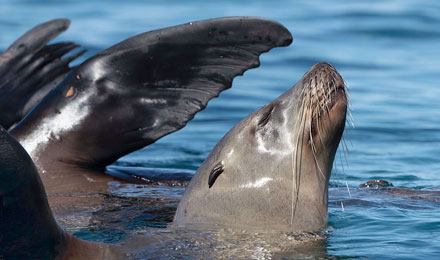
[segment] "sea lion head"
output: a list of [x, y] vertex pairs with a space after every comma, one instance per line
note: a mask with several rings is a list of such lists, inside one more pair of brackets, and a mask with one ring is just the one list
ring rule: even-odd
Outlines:
[[345, 125], [347, 109], [346, 87], [340, 74], [328, 63], [320, 63], [315, 65], [289, 90], [276, 99], [257, 110], [241, 121], [222, 138], [196, 173], [188, 187], [176, 213], [175, 224], [206, 224], [211, 225], [244, 227], [267, 230], [302, 231], [317, 230], [325, 225], [327, 217], [328, 185], [333, 162]]

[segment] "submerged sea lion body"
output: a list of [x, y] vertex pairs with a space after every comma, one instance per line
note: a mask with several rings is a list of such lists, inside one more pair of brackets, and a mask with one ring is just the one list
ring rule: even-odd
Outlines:
[[180, 203], [175, 216], [175, 223], [181, 225], [195, 224], [271, 230], [296, 231], [316, 231], [327, 223], [328, 183], [335, 154], [345, 126], [347, 103], [343, 79], [329, 63], [321, 63], [312, 67], [295, 86], [278, 98], [254, 112], [240, 122], [222, 138], [198, 170], [189, 185]]

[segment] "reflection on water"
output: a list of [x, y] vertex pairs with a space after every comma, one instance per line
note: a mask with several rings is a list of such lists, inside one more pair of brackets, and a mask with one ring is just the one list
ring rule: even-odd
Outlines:
[[268, 234], [242, 231], [238, 230], [222, 229], [213, 230], [208, 228], [196, 229], [189, 227], [180, 228], [171, 226], [166, 229], [147, 229], [143, 231], [139, 231], [136, 236], [123, 242], [122, 245], [137, 259], [171, 259], [175, 258], [182, 259], [308, 259], [326, 256], [326, 235], [324, 232], [306, 233], [274, 233]]

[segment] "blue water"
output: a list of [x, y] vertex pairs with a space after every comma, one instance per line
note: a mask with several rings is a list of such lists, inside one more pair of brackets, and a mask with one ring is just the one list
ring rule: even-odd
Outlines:
[[[234, 80], [234, 86], [209, 103], [207, 109], [200, 113], [182, 130], [164, 138], [153, 145], [120, 159], [116, 164], [122, 166], [181, 169], [195, 171], [219, 139], [237, 122], [252, 111], [278, 96], [292, 86], [310, 66], [321, 61], [331, 62], [342, 75], [350, 88], [354, 127], [347, 127], [345, 138], [349, 153], [336, 156], [337, 171], [332, 176], [330, 192], [328, 240], [325, 250], [329, 257], [345, 259], [360, 258], [383, 259], [440, 259], [440, 200], [437, 192], [440, 188], [440, 70], [440, 2], [427, 0], [411, 1], [353, 1], [349, 0], [329, 1], [217, 1], [127, 1], [105, 0], [36, 1], [2, 0], [0, 4], [0, 45], [3, 49], [32, 26], [53, 18], [65, 17], [72, 19], [72, 26], [58, 40], [73, 40], [89, 51], [87, 57], [126, 38], [145, 31], [208, 18], [239, 15], [262, 16], [281, 22], [293, 33], [294, 41], [290, 47], [273, 50], [261, 57], [261, 67], [247, 72]], [[359, 184], [372, 179], [384, 179], [393, 183], [396, 188], [393, 192], [358, 188]], [[86, 232], [78, 234], [87, 238], [94, 238]], [[170, 196], [175, 196], [175, 190], [168, 189]]]

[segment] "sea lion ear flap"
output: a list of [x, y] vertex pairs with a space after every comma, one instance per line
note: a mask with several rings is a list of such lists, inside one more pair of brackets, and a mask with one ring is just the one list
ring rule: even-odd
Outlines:
[[70, 21], [66, 19], [56, 19], [39, 25], [33, 28], [27, 32], [12, 44], [4, 53], [0, 55], [0, 112], [0, 124], [7, 129], [15, 123], [22, 119], [26, 113], [30, 111], [47, 93], [58, 85], [70, 69], [69, 63], [84, 53], [83, 51], [71, 55], [67, 57], [62, 57], [79, 46], [72, 42], [64, 42], [46, 45], [51, 40], [67, 29], [70, 25]]
[[37, 171], [30, 157], [23, 148], [5, 129], [0, 126], [0, 232], [0, 254], [7, 259], [27, 259], [31, 258], [46, 259], [51, 259], [55, 257], [56, 253], [55, 247], [63, 241], [61, 230], [54, 219], [48, 204], [45, 192]]
[[[263, 18], [241, 17], [231, 17], [195, 22], [145, 33], [130, 38], [92, 57], [70, 73], [66, 80], [53, 91], [12, 131], [22, 143], [32, 134], [32, 130], [53, 125], [47, 132], [45, 144], [38, 146], [38, 153], [53, 150], [41, 156], [34, 153], [35, 149], [26, 147], [33, 156], [44, 158], [48, 163], [57, 162], [66, 162], [86, 168], [103, 169], [117, 159], [122, 156], [152, 143], [164, 136], [180, 129], [199, 111], [205, 108], [209, 100], [219, 95], [221, 91], [231, 87], [234, 77], [242, 74], [247, 70], [259, 66], [259, 55], [275, 47], [290, 45], [292, 38], [290, 32], [280, 24]], [[50, 136], [56, 136], [59, 142], [49, 141]], [[70, 95], [72, 88], [78, 90], [74, 96]], [[34, 135], [41, 136], [40, 132]]]

